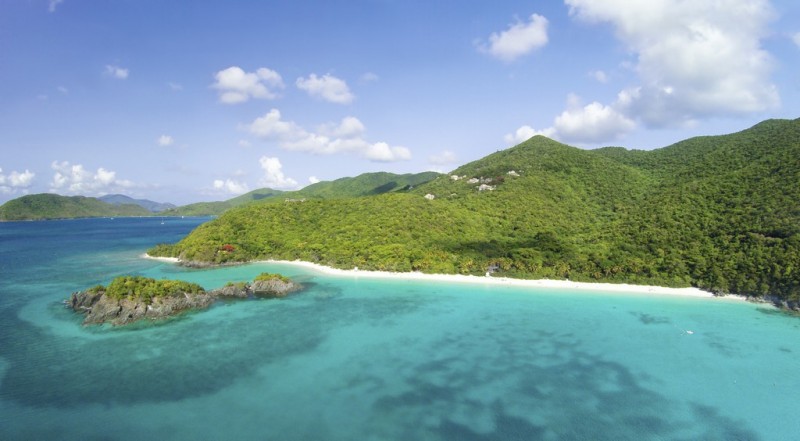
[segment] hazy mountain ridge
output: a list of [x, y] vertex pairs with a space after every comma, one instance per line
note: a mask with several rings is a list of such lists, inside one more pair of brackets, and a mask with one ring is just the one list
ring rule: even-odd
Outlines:
[[161, 203], [145, 199], [136, 199], [120, 194], [109, 194], [111, 195], [106, 195], [96, 198], [102, 201], [114, 205], [124, 205], [129, 204], [141, 206], [151, 212], [156, 213], [162, 212], [169, 209], [176, 208], [176, 205], [169, 203]]

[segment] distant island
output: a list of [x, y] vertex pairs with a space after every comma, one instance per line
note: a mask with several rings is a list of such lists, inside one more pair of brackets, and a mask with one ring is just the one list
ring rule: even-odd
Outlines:
[[258, 189], [225, 201], [201, 202], [177, 207], [170, 203], [161, 203], [143, 199], [136, 199], [123, 195], [108, 195], [97, 198], [81, 196], [64, 196], [53, 194], [40, 194], [28, 195], [8, 201], [0, 207], [0, 221], [42, 220], [103, 217], [148, 216], [215, 216], [233, 208], [253, 203], [283, 202], [287, 200], [330, 199], [369, 196], [386, 193], [407, 191], [416, 186], [430, 181], [440, 175], [435, 172], [426, 172], [414, 174], [396, 174], [384, 172], [378, 172], [316, 183], [296, 191], [283, 191], [266, 188]]
[[177, 244], [162, 244], [147, 252], [153, 256], [175, 257], [185, 264], [226, 264], [259, 260], [302, 260], [336, 268], [450, 274], [492, 274], [525, 279], [548, 279], [700, 288], [715, 293], [732, 293], [771, 299], [787, 307], [797, 307], [800, 296], [800, 145], [800, 120], [768, 120], [741, 132], [728, 135], [695, 137], [658, 150], [644, 151], [613, 147], [585, 151], [538, 135], [517, 146], [497, 152], [406, 190], [367, 196], [301, 200], [289, 198], [231, 208], [216, 219], [200, 226]]
[[221, 297], [234, 298], [249, 298], [254, 297], [269, 298], [284, 297], [290, 293], [299, 290], [301, 286], [286, 277], [278, 274], [262, 273], [252, 282], [229, 283], [220, 289], [207, 291], [199, 285], [183, 281], [171, 280], [158, 280], [137, 276], [123, 276], [115, 278], [108, 286], [99, 285], [81, 292], [73, 293], [64, 304], [72, 310], [85, 316], [83, 324], [88, 325], [108, 323], [115, 326], [127, 325], [144, 320], [159, 321], [190, 311], [205, 309]]

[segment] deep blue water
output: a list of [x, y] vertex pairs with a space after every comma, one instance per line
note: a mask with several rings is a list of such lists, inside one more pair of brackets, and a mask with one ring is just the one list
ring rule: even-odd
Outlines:
[[[139, 257], [152, 244], [176, 241], [204, 219], [115, 219], [0, 224], [0, 439], [118, 440], [151, 439], [200, 440], [497, 440], [624, 439], [797, 440], [800, 354], [800, 319], [766, 307], [728, 300], [641, 296], [624, 294], [334, 277], [290, 265], [258, 264], [211, 270], [191, 270]], [[228, 281], [249, 280], [262, 271], [282, 272], [304, 283], [308, 289], [287, 299], [222, 302], [206, 311], [185, 315], [165, 323], [131, 328], [81, 327], [80, 318], [59, 303], [71, 293], [126, 274], [190, 280], [212, 289]]]

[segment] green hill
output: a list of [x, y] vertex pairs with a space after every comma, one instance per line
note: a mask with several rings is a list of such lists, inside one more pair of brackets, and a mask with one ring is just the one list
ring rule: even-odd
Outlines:
[[629, 151], [618, 147], [585, 151], [538, 136], [519, 145], [468, 164], [409, 191], [368, 197], [309, 200], [302, 203], [257, 204], [234, 209], [197, 229], [174, 247], [161, 247], [159, 251], [186, 259], [213, 262], [242, 261], [254, 259], [301, 259], [337, 267], [445, 273], [482, 274], [491, 268], [508, 277], [547, 278], [699, 287], [715, 291], [757, 295], [771, 294], [798, 300], [800, 292], [800, 121], [772, 120], [736, 134], [694, 138], [655, 151]]
[[225, 201], [215, 202], [203, 202], [191, 204], [164, 211], [162, 215], [186, 215], [191, 216], [218, 215], [232, 208], [256, 202], [283, 202], [287, 199], [328, 199], [375, 195], [390, 192], [406, 191], [412, 187], [429, 181], [440, 175], [434, 172], [426, 172], [415, 174], [405, 174], [401, 175], [384, 172], [367, 173], [354, 177], [346, 177], [331, 181], [318, 182], [296, 191], [283, 191], [266, 188], [255, 190], [240, 196]]
[[310, 185], [294, 193], [294, 197], [321, 198], [325, 199], [368, 196], [400, 191], [406, 191], [414, 187], [432, 180], [441, 174], [434, 172], [426, 172], [415, 174], [406, 174], [400, 175], [384, 172], [367, 173], [354, 177], [346, 177], [331, 181], [325, 181]]
[[267, 188], [258, 189], [225, 201], [207, 202], [202, 202], [190, 204], [166, 210], [159, 214], [167, 216], [201, 216], [218, 215], [229, 209], [239, 206], [258, 201], [279, 197], [285, 192]]
[[70, 197], [53, 194], [37, 194], [33, 195], [27, 195], [7, 202], [0, 207], [0, 220], [6, 221], [56, 219], [96, 217], [152, 216], [151, 212], [140, 206], [132, 204], [118, 205], [113, 205], [94, 198], [79, 196]]
[[120, 194], [111, 194], [99, 197], [98, 199], [109, 204], [116, 205], [125, 205], [129, 204], [141, 206], [151, 212], [158, 213], [168, 209], [177, 207], [173, 204], [169, 203], [160, 203], [145, 199], [136, 199]]

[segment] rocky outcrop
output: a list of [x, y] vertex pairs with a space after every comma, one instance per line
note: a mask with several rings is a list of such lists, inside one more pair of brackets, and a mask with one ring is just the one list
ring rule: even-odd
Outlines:
[[156, 320], [165, 319], [186, 311], [206, 308], [213, 303], [214, 297], [207, 293], [193, 294], [183, 293], [171, 296], [156, 297], [149, 303], [139, 299], [116, 299], [106, 295], [104, 291], [85, 291], [83, 292], [73, 293], [67, 302], [67, 306], [78, 312], [85, 314], [83, 325], [109, 323], [116, 326], [129, 324], [143, 319]]
[[279, 298], [287, 296], [289, 293], [297, 291], [302, 287], [298, 284], [288, 279], [277, 277], [266, 280], [257, 280], [251, 283], [245, 283], [229, 284], [216, 290], [211, 291], [210, 294], [215, 297], [222, 297], [245, 298], [255, 297], [262, 298]]
[[125, 325], [142, 320], [162, 320], [190, 310], [198, 310], [207, 308], [218, 298], [280, 298], [300, 289], [300, 285], [284, 277], [277, 276], [250, 283], [232, 283], [213, 291], [192, 294], [186, 293], [154, 297], [149, 301], [139, 298], [112, 298], [102, 288], [73, 293], [69, 299], [65, 301], [66, 306], [77, 312], [85, 314], [83, 325], [110, 323], [115, 326]]
[[269, 298], [284, 297], [290, 293], [299, 289], [299, 285], [289, 280], [283, 280], [279, 278], [274, 278], [267, 280], [258, 280], [252, 283], [249, 288], [255, 297], [265, 297]]

